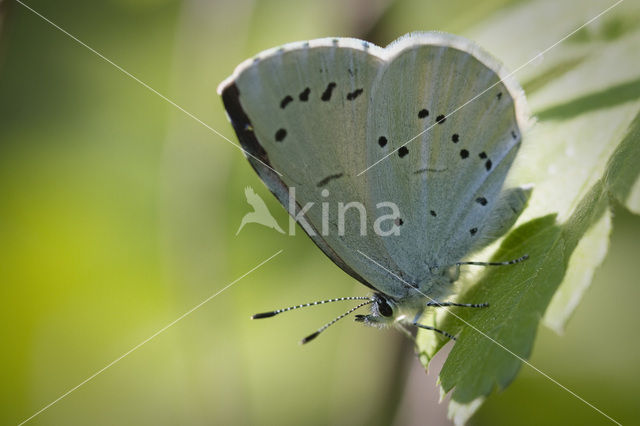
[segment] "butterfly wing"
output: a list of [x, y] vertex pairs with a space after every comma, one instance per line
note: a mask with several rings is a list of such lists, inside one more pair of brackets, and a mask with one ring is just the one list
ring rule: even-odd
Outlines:
[[[253, 168], [294, 218], [305, 207], [312, 204], [304, 213], [301, 226], [326, 255], [345, 271], [369, 287], [394, 280], [388, 274], [372, 268], [368, 261], [356, 252], [356, 247], [382, 258], [386, 249], [382, 241], [376, 238], [360, 238], [360, 222], [346, 219], [342, 233], [338, 228], [337, 204], [364, 200], [367, 195], [366, 180], [356, 178], [355, 174], [366, 166], [366, 120], [372, 83], [384, 62], [382, 49], [359, 40], [343, 39], [322, 39], [288, 45], [262, 53], [256, 58], [240, 65], [232, 76], [220, 85], [219, 90], [230, 119]], [[331, 208], [323, 221], [322, 204], [331, 200]], [[366, 230], [371, 230], [371, 217], [364, 224]], [[322, 190], [328, 191], [329, 195], [323, 198]], [[352, 209], [349, 214], [360, 214]]]
[[[410, 36], [385, 49], [354, 39], [323, 39], [289, 45], [263, 53], [253, 60], [244, 63], [219, 87], [228, 115], [253, 167], [272, 192], [294, 217], [302, 212], [300, 223], [317, 245], [341, 268], [364, 284], [396, 297], [405, 296], [407, 289], [394, 274], [416, 285], [428, 278], [430, 266], [450, 264], [466, 254], [475, 244], [468, 231], [476, 226], [476, 242], [481, 240], [483, 223], [495, 207], [495, 200], [521, 139], [514, 104], [517, 90], [500, 83], [492, 99], [502, 90], [501, 101], [489, 106], [487, 100], [447, 119], [398, 151], [393, 153], [401, 144], [423, 131], [440, 114], [447, 114], [500, 78], [500, 68], [472, 49], [469, 41], [450, 35], [427, 33]], [[400, 235], [381, 236], [375, 227], [377, 217], [390, 211], [380, 209], [380, 203], [397, 203], [400, 215], [386, 225], [387, 230], [397, 227]], [[374, 259], [391, 272], [373, 264], [358, 251]], [[469, 158], [460, 158], [462, 146], [468, 146]], [[389, 152], [390, 157], [361, 173]], [[454, 131], [461, 137], [458, 142], [451, 142]], [[474, 200], [482, 196], [486, 198], [486, 205]], [[488, 158], [470, 158], [484, 152]]]
[[[422, 290], [429, 291], [429, 277], [433, 266], [450, 266], [474, 250], [485, 245], [497, 236], [498, 225], [494, 225], [492, 217], [499, 214], [498, 220], [513, 223], [512, 217], [505, 217], [505, 211], [498, 202], [503, 183], [521, 142], [522, 108], [521, 89], [508, 79], [501, 66], [479, 48], [463, 38], [441, 33], [427, 33], [408, 36], [391, 45], [388, 63], [374, 82], [368, 119], [367, 144], [370, 164], [375, 164], [368, 170], [370, 190], [376, 200], [390, 200], [397, 204], [403, 216], [402, 238], [384, 238], [387, 255], [411, 278], [410, 282], [425, 283]], [[384, 147], [377, 146], [376, 141], [383, 136], [389, 141]], [[520, 204], [511, 215], [517, 217], [525, 204]]]

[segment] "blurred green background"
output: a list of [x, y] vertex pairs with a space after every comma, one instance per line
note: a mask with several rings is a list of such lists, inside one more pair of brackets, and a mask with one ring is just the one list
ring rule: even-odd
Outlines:
[[[288, 219], [238, 150], [19, 4], [2, 2], [0, 53], [0, 299], [1, 424], [18, 424], [280, 249], [283, 253], [30, 421], [34, 424], [446, 424], [446, 404], [437, 405], [436, 373], [425, 375], [406, 340], [396, 332], [370, 329], [345, 321], [308, 346], [299, 347], [298, 340], [344, 310], [344, 306], [328, 305], [262, 322], [248, 320], [254, 312], [330, 297], [366, 294], [366, 290], [331, 263], [299, 229], [295, 238], [252, 224], [235, 236], [240, 220], [248, 210], [243, 190], [250, 185], [265, 199], [282, 227]], [[238, 63], [261, 50], [287, 42], [327, 36], [360, 36], [384, 45], [408, 31], [437, 29], [468, 35], [483, 20], [522, 6], [523, 1], [294, 1], [59, 0], [29, 0], [27, 4], [228, 137], [236, 140], [214, 89]], [[639, 422], [636, 397], [640, 392], [638, 327], [640, 218], [618, 207], [608, 256], [562, 337], [542, 327], [530, 362], [625, 425]], [[473, 419], [472, 424], [608, 424], [605, 418], [526, 366], [509, 389], [490, 398]], [[564, 24], [550, 18], [539, 29]], [[512, 38], [517, 51], [518, 34], [504, 34]]]

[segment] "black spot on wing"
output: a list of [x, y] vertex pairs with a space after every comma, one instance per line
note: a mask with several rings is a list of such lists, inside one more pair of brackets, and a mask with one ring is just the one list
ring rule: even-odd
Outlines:
[[434, 210], [430, 210], [430, 215], [434, 217], [438, 216], [437, 215], [435, 211]]
[[478, 230], [475, 226], [473, 229], [472, 227], [469, 231], [472, 236], [476, 234]]
[[347, 94], [346, 97], [347, 100], [351, 101], [355, 99], [361, 94], [363, 93], [363, 89], [361, 88], [354, 90], [354, 91]]
[[430, 112], [426, 109], [421, 109], [418, 113], [418, 117], [422, 119], [428, 117], [429, 113]]
[[405, 146], [403, 146], [399, 148], [398, 153], [399, 157], [402, 158], [408, 154], [408, 148]]
[[343, 176], [343, 173], [337, 173], [339, 174], [335, 174], [327, 176], [317, 183], [317, 187], [322, 187], [326, 185], [332, 180], [337, 179]]
[[469, 151], [465, 149], [462, 149], [460, 152], [460, 156], [462, 159], [466, 159], [469, 155]]
[[492, 163], [491, 159], [488, 159], [485, 163], [485, 167], [487, 171], [490, 171], [492, 167]]
[[404, 223], [403, 219], [401, 218], [396, 218], [394, 222], [397, 226], [402, 226]]
[[307, 87], [298, 95], [300, 101], [304, 102], [308, 101], [310, 92], [310, 88], [308, 87]]
[[439, 124], [443, 124], [446, 120], [446, 117], [443, 115], [438, 115], [436, 118], [436, 122]]
[[333, 90], [336, 86], [336, 82], [330, 82], [321, 96], [321, 100], [326, 102], [330, 100], [332, 95]]
[[511, 133], [512, 138], [515, 139], [517, 138], [517, 136], [516, 132], [512, 130]]
[[487, 205], [488, 202], [486, 198], [484, 197], [477, 197], [475, 201], [481, 205], [483, 206]]
[[284, 109], [289, 103], [293, 101], [293, 98], [289, 95], [288, 95], [284, 97], [280, 103], [281, 110], [282, 109]]
[[502, 92], [499, 92], [496, 96], [497, 100], [500, 100], [502, 96]]
[[453, 134], [451, 139], [453, 143], [455, 143], [459, 142], [459, 134], [455, 133], [456, 134]]
[[479, 156], [480, 159], [486, 159], [487, 157], [487, 155], [484, 151], [480, 153]]
[[387, 143], [388, 141], [386, 137], [384, 136], [380, 136], [378, 140], [378, 143], [380, 147], [384, 147]]
[[447, 168], [441, 169], [440, 169], [425, 167], [426, 168], [422, 168], [414, 172], [414, 174], [421, 174], [427, 172], [443, 172], [447, 170]]
[[286, 129], [282, 128], [281, 128], [277, 130], [275, 134], [275, 140], [278, 142], [282, 142], [287, 135], [287, 133]]

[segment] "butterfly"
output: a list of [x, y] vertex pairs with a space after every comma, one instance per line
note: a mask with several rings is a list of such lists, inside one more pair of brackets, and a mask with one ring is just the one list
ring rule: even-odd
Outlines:
[[[269, 189], [318, 246], [340, 268], [373, 291], [370, 296], [337, 298], [256, 314], [253, 318], [267, 318], [296, 308], [343, 300], [364, 300], [358, 305], [303, 339], [302, 344], [312, 340], [333, 323], [365, 305], [370, 305], [370, 313], [356, 316], [356, 321], [375, 326], [418, 327], [433, 330], [453, 339], [449, 333], [418, 322], [426, 308], [448, 306], [487, 307], [488, 303], [460, 304], [444, 300], [450, 296], [461, 265], [503, 265], [517, 263], [528, 256], [505, 262], [490, 263], [462, 261], [469, 255], [507, 233], [525, 207], [532, 189], [525, 187], [503, 188], [504, 182], [520, 146], [528, 115], [523, 91], [494, 58], [467, 39], [438, 31], [406, 34], [385, 48], [354, 38], [326, 38], [288, 44], [261, 53], [241, 64], [218, 88], [229, 119], [252, 167]], [[366, 214], [385, 208], [387, 214], [374, 217]], [[323, 208], [330, 204], [338, 208]]]

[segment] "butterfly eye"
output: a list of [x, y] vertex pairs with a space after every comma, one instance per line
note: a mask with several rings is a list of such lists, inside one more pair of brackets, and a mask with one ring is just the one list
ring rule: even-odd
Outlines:
[[383, 299], [378, 299], [377, 304], [378, 310], [381, 315], [385, 317], [389, 317], [393, 315], [393, 311], [390, 305]]

